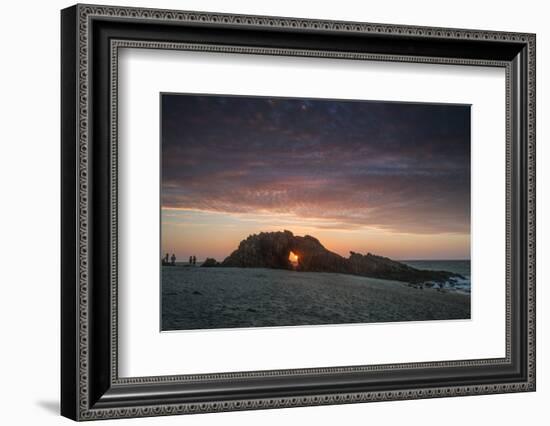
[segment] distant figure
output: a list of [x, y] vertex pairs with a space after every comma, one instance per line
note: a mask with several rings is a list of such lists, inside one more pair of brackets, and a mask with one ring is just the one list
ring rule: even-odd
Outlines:
[[192, 258], [193, 262], [193, 265], [196, 265], [196, 256], [193, 255], [193, 260]]
[[193, 256], [190, 256], [189, 259], [189, 265], [192, 265], [193, 263]]
[[163, 260], [163, 264], [167, 265], [169, 262], [169, 255], [167, 252]]
[[176, 258], [175, 254], [172, 254], [171, 259], [171, 263], [174, 267], [176, 259]]

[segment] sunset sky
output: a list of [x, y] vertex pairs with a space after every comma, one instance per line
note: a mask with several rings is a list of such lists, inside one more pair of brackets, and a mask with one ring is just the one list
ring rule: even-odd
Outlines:
[[221, 262], [249, 234], [265, 231], [291, 230], [295, 235], [314, 235], [330, 250], [347, 257], [350, 250], [362, 253], [369, 252], [397, 259], [470, 259], [470, 106], [333, 100], [162, 94], [162, 206], [161, 251], [175, 254], [182, 262], [194, 254], [199, 261], [212, 256]]

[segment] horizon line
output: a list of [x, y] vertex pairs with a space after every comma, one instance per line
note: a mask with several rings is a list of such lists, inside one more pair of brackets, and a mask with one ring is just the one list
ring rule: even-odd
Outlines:
[[[395, 261], [405, 262], [426, 261], [471, 261], [471, 258], [444, 258], [440, 259], [430, 258], [418, 258], [414, 259], [408, 258], [395, 258], [387, 256], [379, 255], [369, 252], [363, 256], [365, 256], [370, 253], [371, 255], [385, 257]], [[222, 258], [217, 258], [213, 256], [207, 256], [203, 259], [197, 259], [197, 262], [201, 262], [206, 260], [208, 258], [212, 258], [216, 260], [223, 260], [229, 256], [229, 255]], [[185, 259], [192, 255], [187, 256], [183, 256], [183, 259]], [[162, 259], [166, 253], [164, 251], [164, 255], [160, 255]], [[168, 251], [169, 255], [175, 254]], [[347, 258], [340, 255], [337, 253], [340, 257]], [[178, 261], [176, 255], [176, 263]], [[362, 255], [362, 253], [357, 253]]]

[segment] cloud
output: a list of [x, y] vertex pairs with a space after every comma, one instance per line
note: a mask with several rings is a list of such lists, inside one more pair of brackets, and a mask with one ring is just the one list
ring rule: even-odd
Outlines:
[[470, 115], [469, 106], [282, 99], [183, 95], [164, 95], [162, 125], [162, 206], [167, 209], [186, 209], [243, 215], [250, 214], [286, 215], [318, 226], [345, 229], [372, 227], [407, 233], [468, 233], [470, 222]]

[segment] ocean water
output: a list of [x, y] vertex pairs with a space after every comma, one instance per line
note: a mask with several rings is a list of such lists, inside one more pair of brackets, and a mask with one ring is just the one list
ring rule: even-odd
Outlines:
[[161, 327], [162, 331], [233, 328], [269, 327], [410, 321], [470, 319], [470, 298], [468, 294], [434, 289], [418, 289], [399, 282], [344, 274], [308, 272], [255, 268], [206, 268], [180, 265], [162, 267], [162, 285]]
[[470, 270], [471, 260], [405, 260], [401, 262], [418, 269], [433, 270], [440, 270], [457, 273], [465, 277], [462, 279], [457, 279], [456, 282], [448, 282], [443, 285], [444, 288], [450, 291], [454, 291], [467, 294], [471, 294], [471, 274]]

